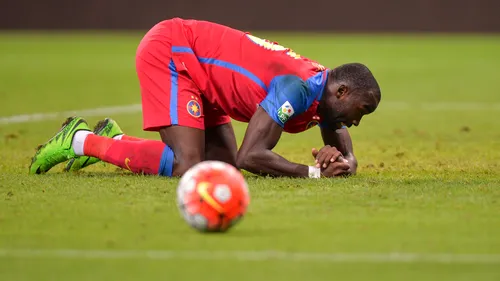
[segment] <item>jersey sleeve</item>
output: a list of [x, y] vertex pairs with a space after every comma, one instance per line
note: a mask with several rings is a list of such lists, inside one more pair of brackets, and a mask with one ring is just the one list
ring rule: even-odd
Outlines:
[[278, 76], [271, 81], [266, 98], [259, 104], [269, 115], [272, 119], [282, 127], [284, 127], [285, 123], [293, 117], [305, 112], [310, 107], [313, 102], [315, 97], [313, 96], [304, 80], [297, 76], [291, 75], [287, 75], [283, 76]]

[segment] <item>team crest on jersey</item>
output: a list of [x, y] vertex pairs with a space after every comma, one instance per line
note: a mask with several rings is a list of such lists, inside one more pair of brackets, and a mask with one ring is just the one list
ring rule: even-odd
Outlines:
[[201, 116], [201, 108], [199, 104], [196, 100], [190, 100], [187, 104], [187, 110], [190, 115], [197, 118]]
[[290, 101], [286, 101], [278, 110], [277, 114], [279, 119], [283, 124], [287, 122], [292, 116], [294, 114], [294, 110], [292, 106], [289, 102]]

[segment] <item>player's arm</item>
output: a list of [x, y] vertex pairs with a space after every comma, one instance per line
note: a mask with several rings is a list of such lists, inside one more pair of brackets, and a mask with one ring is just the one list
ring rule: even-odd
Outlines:
[[[343, 158], [347, 160], [350, 167], [348, 171], [349, 174], [355, 174], [357, 170], [358, 163], [356, 158], [354, 154], [352, 140], [347, 128], [338, 129], [334, 130], [329, 128], [326, 126], [321, 126], [321, 134], [323, 141], [325, 145], [329, 145], [338, 149], [342, 154]], [[315, 158], [318, 159], [318, 156]]]
[[[286, 122], [294, 116], [305, 112], [312, 103], [315, 98], [303, 80], [295, 76], [283, 76], [271, 83], [267, 97], [262, 101], [258, 109], [251, 119], [248, 126], [244, 139], [237, 156], [237, 163], [238, 167], [254, 173], [264, 175], [298, 177], [309, 177], [310, 171], [318, 177], [318, 170], [313, 170], [308, 166], [291, 162], [272, 151], [279, 140]], [[350, 167], [344, 163], [336, 162], [321, 170], [322, 175], [328, 177], [337, 175], [345, 172]]]
[[275, 122], [263, 108], [259, 107], [253, 116], [250, 121], [242, 144], [238, 152], [237, 159], [237, 166], [255, 174], [277, 176], [302, 177], [308, 177], [309, 171], [309, 166], [298, 164], [290, 162], [272, 151], [278, 142], [282, 134], [283, 128]]

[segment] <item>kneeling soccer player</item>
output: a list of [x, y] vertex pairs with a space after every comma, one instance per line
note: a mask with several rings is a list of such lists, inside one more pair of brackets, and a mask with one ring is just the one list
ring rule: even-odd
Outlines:
[[[361, 63], [350, 63], [329, 69], [278, 44], [226, 26], [210, 22], [175, 18], [158, 23], [144, 37], [138, 47], [136, 57], [136, 67], [141, 89], [144, 131], [159, 131], [162, 141], [141, 139], [123, 134], [116, 122], [109, 118], [99, 122], [92, 132], [82, 117], [70, 117], [55, 136], [39, 148], [32, 160], [29, 173], [40, 174], [69, 159], [66, 170], [77, 170], [101, 160], [137, 173], [180, 176], [193, 165], [205, 160], [219, 160], [260, 175], [299, 177], [330, 177], [355, 173], [357, 165], [347, 127], [359, 125], [362, 117], [375, 111], [382, 97], [379, 85], [369, 69]], [[283, 132], [298, 133], [306, 130], [319, 124], [325, 146], [320, 150], [313, 149], [312, 153], [316, 160], [315, 167], [290, 162], [272, 151]], [[230, 118], [249, 123], [242, 144], [238, 151]]]

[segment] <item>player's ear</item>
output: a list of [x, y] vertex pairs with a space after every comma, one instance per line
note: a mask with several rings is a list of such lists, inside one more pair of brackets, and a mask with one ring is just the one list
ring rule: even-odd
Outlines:
[[346, 95], [348, 92], [348, 87], [346, 85], [342, 84], [341, 84], [338, 89], [336, 93], [336, 97], [338, 98], [342, 98], [341, 97]]

